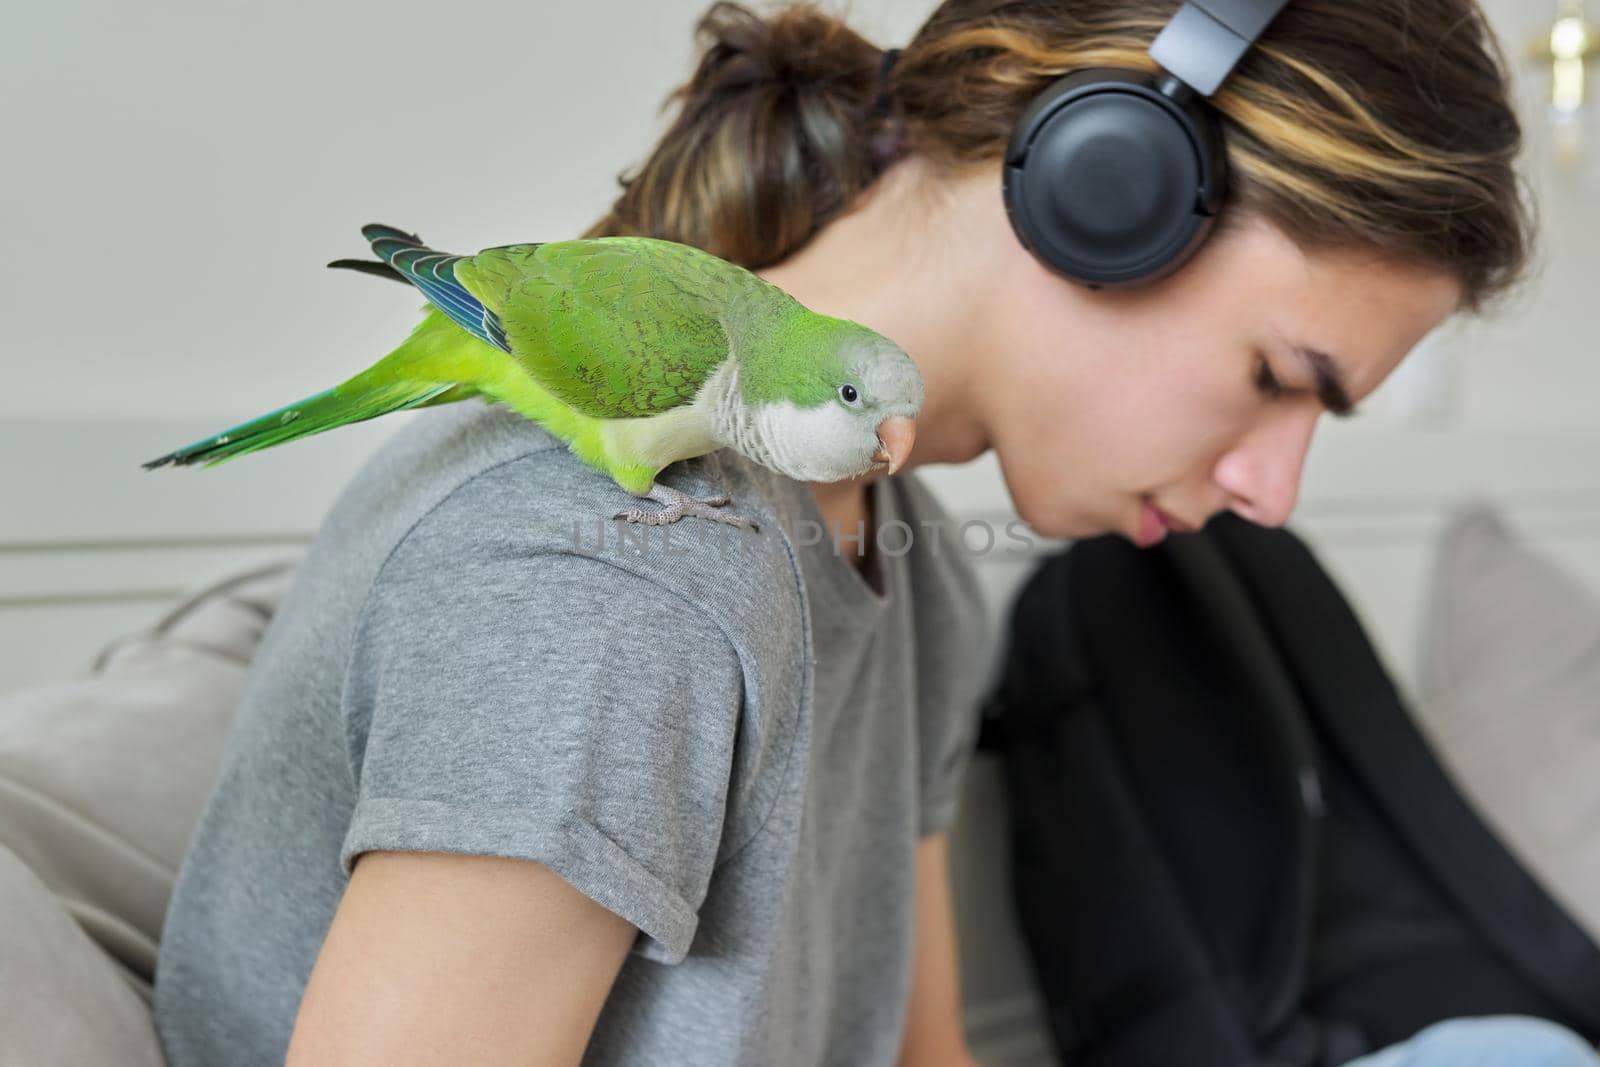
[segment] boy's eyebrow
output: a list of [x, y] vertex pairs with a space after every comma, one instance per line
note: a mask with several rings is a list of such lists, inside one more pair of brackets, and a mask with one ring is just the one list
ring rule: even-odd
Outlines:
[[1296, 344], [1292, 350], [1309, 365], [1316, 383], [1316, 392], [1322, 404], [1336, 417], [1347, 418], [1356, 413], [1344, 381], [1342, 372], [1334, 359], [1325, 352]]

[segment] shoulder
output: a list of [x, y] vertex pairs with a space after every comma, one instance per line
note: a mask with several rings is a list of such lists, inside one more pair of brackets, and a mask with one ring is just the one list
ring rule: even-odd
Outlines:
[[[481, 705], [486, 685], [509, 685], [519, 693], [527, 674], [562, 680], [575, 702], [583, 692], [651, 700], [668, 722], [690, 721], [673, 701], [738, 692], [739, 716], [708, 710], [717, 728], [734, 723], [739, 740], [732, 750], [729, 841], [736, 845], [754, 835], [776, 802], [807, 694], [807, 634], [797, 558], [788, 534], [788, 493], [777, 476], [738, 457], [719, 452], [674, 464], [662, 473], [661, 482], [696, 495], [728, 494], [730, 509], [757, 519], [756, 531], [690, 517], [668, 527], [647, 527], [611, 518], [638, 500], [563, 448], [534, 450], [483, 466], [438, 496], [396, 542], [373, 584], [361, 616], [351, 674], [363, 699], [378, 683], [409, 692], [457, 687], [461, 708]], [[347, 714], [359, 725], [366, 713], [356, 700]], [[676, 697], [650, 696], [665, 684]]]
[[463, 451], [462, 434], [473, 435], [476, 458], [444, 478], [421, 470], [452, 462], [412, 441], [385, 462], [400, 478], [408, 465], [433, 487], [425, 498], [408, 504], [409, 524], [392, 535], [392, 548], [377, 574], [374, 588], [480, 599], [525, 588], [538, 577], [571, 602], [585, 587], [621, 600], [619, 610], [648, 603], [655, 609], [699, 613], [725, 633], [745, 660], [773, 664], [801, 657], [803, 621], [797, 563], [782, 520], [783, 496], [770, 473], [722, 452], [672, 464], [658, 480], [696, 496], [729, 495], [729, 510], [755, 518], [758, 529], [742, 529], [693, 517], [660, 528], [613, 518], [640, 501], [570, 452], [561, 442], [513, 412], [495, 409], [472, 416], [451, 435], [431, 430], [413, 435], [450, 456]]

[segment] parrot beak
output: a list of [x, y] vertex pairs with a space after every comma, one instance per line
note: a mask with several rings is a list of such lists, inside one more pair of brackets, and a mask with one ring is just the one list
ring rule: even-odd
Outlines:
[[888, 463], [888, 474], [893, 474], [903, 466], [911, 452], [915, 436], [915, 421], [907, 417], [898, 416], [885, 419], [878, 427], [877, 436], [880, 447], [873, 457], [874, 461]]

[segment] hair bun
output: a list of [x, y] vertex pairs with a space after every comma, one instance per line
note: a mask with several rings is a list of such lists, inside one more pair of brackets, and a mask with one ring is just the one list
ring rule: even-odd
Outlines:
[[763, 18], [737, 3], [717, 2], [708, 9], [696, 25], [701, 52], [694, 74], [668, 98], [683, 106], [643, 170], [619, 180], [624, 188], [609, 217], [592, 230], [672, 237], [753, 269], [780, 260], [847, 207], [890, 159], [873, 105], [878, 101], [882, 50], [812, 3], [797, 3]]
[[877, 74], [882, 51], [834, 17], [809, 3], [794, 4], [765, 18], [734, 2], [713, 3], [696, 27], [704, 50], [695, 90], [714, 93], [740, 92], [758, 88], [828, 97], [854, 110], [868, 110], [877, 95]]

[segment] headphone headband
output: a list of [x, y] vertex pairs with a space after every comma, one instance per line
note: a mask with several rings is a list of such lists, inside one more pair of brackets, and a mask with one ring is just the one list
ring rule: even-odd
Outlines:
[[1221, 85], [1270, 23], [1287, 4], [1287, 0], [1187, 0], [1150, 46], [1149, 54], [1163, 69], [1203, 96], [1210, 97]]

